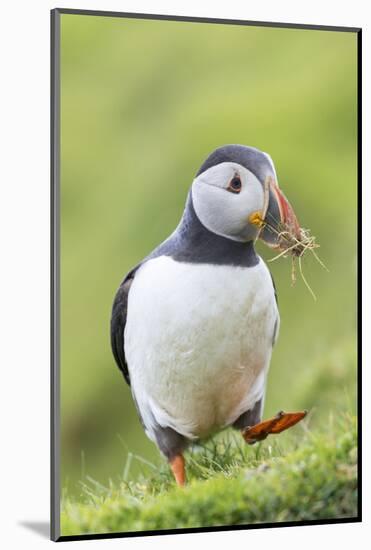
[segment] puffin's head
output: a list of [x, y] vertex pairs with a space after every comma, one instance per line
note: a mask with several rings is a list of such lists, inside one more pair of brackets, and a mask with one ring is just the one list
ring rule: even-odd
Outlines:
[[[226, 145], [215, 150], [205, 161], [200, 168], [192, 184], [192, 195], [193, 205], [197, 216], [203, 225], [212, 232], [233, 240], [245, 242], [255, 240], [258, 236], [271, 247], [277, 247], [279, 243], [278, 236], [283, 226], [289, 227], [298, 238], [300, 227], [294, 212], [291, 206], [278, 186], [275, 168], [269, 155], [254, 148], [241, 145]], [[261, 219], [268, 223], [261, 228]]]

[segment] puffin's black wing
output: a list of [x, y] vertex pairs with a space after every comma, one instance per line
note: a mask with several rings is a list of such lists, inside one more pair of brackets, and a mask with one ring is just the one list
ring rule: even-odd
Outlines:
[[125, 356], [124, 345], [124, 336], [127, 314], [129, 290], [134, 279], [136, 269], [134, 269], [123, 280], [116, 294], [113, 304], [111, 319], [111, 347], [115, 360], [129, 386], [130, 384], [130, 380], [128, 368]]
[[[273, 332], [272, 342], [272, 346], [274, 346], [276, 342], [277, 338], [277, 334], [279, 321], [279, 315], [278, 315], [275, 322]], [[272, 282], [274, 291], [274, 294], [276, 302], [277, 307], [278, 309], [278, 299], [276, 287], [272, 273], [270, 272]]]
[[274, 279], [272, 274], [270, 270], [269, 271], [271, 278], [274, 291], [275, 298], [277, 306], [278, 308], [278, 298], [277, 291]]

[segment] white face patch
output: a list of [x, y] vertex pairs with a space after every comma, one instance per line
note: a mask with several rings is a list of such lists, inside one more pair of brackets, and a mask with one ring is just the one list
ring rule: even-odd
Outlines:
[[[249, 217], [252, 213], [263, 209], [264, 203], [264, 193], [263, 186], [253, 173], [237, 163], [225, 162], [209, 168], [194, 180], [192, 186], [192, 195], [195, 211], [202, 224], [212, 232], [230, 239], [243, 242], [256, 239], [258, 228], [249, 222]], [[242, 185], [239, 193], [228, 192], [228, 185], [235, 176], [239, 177]]]

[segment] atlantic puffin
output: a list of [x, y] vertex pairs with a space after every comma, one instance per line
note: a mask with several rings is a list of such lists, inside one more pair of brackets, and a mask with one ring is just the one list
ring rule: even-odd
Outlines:
[[[266, 264], [256, 252], [254, 243], [259, 238], [271, 247], [279, 246], [277, 234], [282, 224], [289, 224], [299, 235], [299, 224], [292, 207], [278, 186], [275, 168], [271, 156], [255, 148], [242, 145], [225, 145], [212, 152], [201, 165], [190, 187], [182, 217], [174, 232], [124, 277], [114, 299], [111, 321], [111, 346], [116, 362], [131, 390], [140, 419], [146, 433], [167, 459], [179, 486], [185, 484], [185, 462], [183, 454], [190, 442], [204, 439], [229, 426], [240, 430], [246, 442], [252, 444], [265, 438], [269, 433], [279, 433], [301, 420], [307, 412], [288, 413], [280, 412], [272, 419], [261, 422], [268, 371], [273, 347], [278, 337], [280, 320], [274, 283]], [[263, 219], [270, 219], [269, 225], [262, 224]]]

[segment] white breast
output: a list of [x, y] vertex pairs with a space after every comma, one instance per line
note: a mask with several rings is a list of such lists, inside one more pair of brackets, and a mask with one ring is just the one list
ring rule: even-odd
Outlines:
[[127, 321], [125, 331], [125, 351], [133, 391], [149, 436], [153, 439], [152, 425], [169, 426], [189, 438], [202, 437], [221, 427], [231, 424], [263, 396], [266, 376], [271, 354], [273, 333], [278, 314], [271, 277], [262, 259], [254, 268], [181, 263], [164, 256], [148, 261], [137, 271], [129, 293]]

